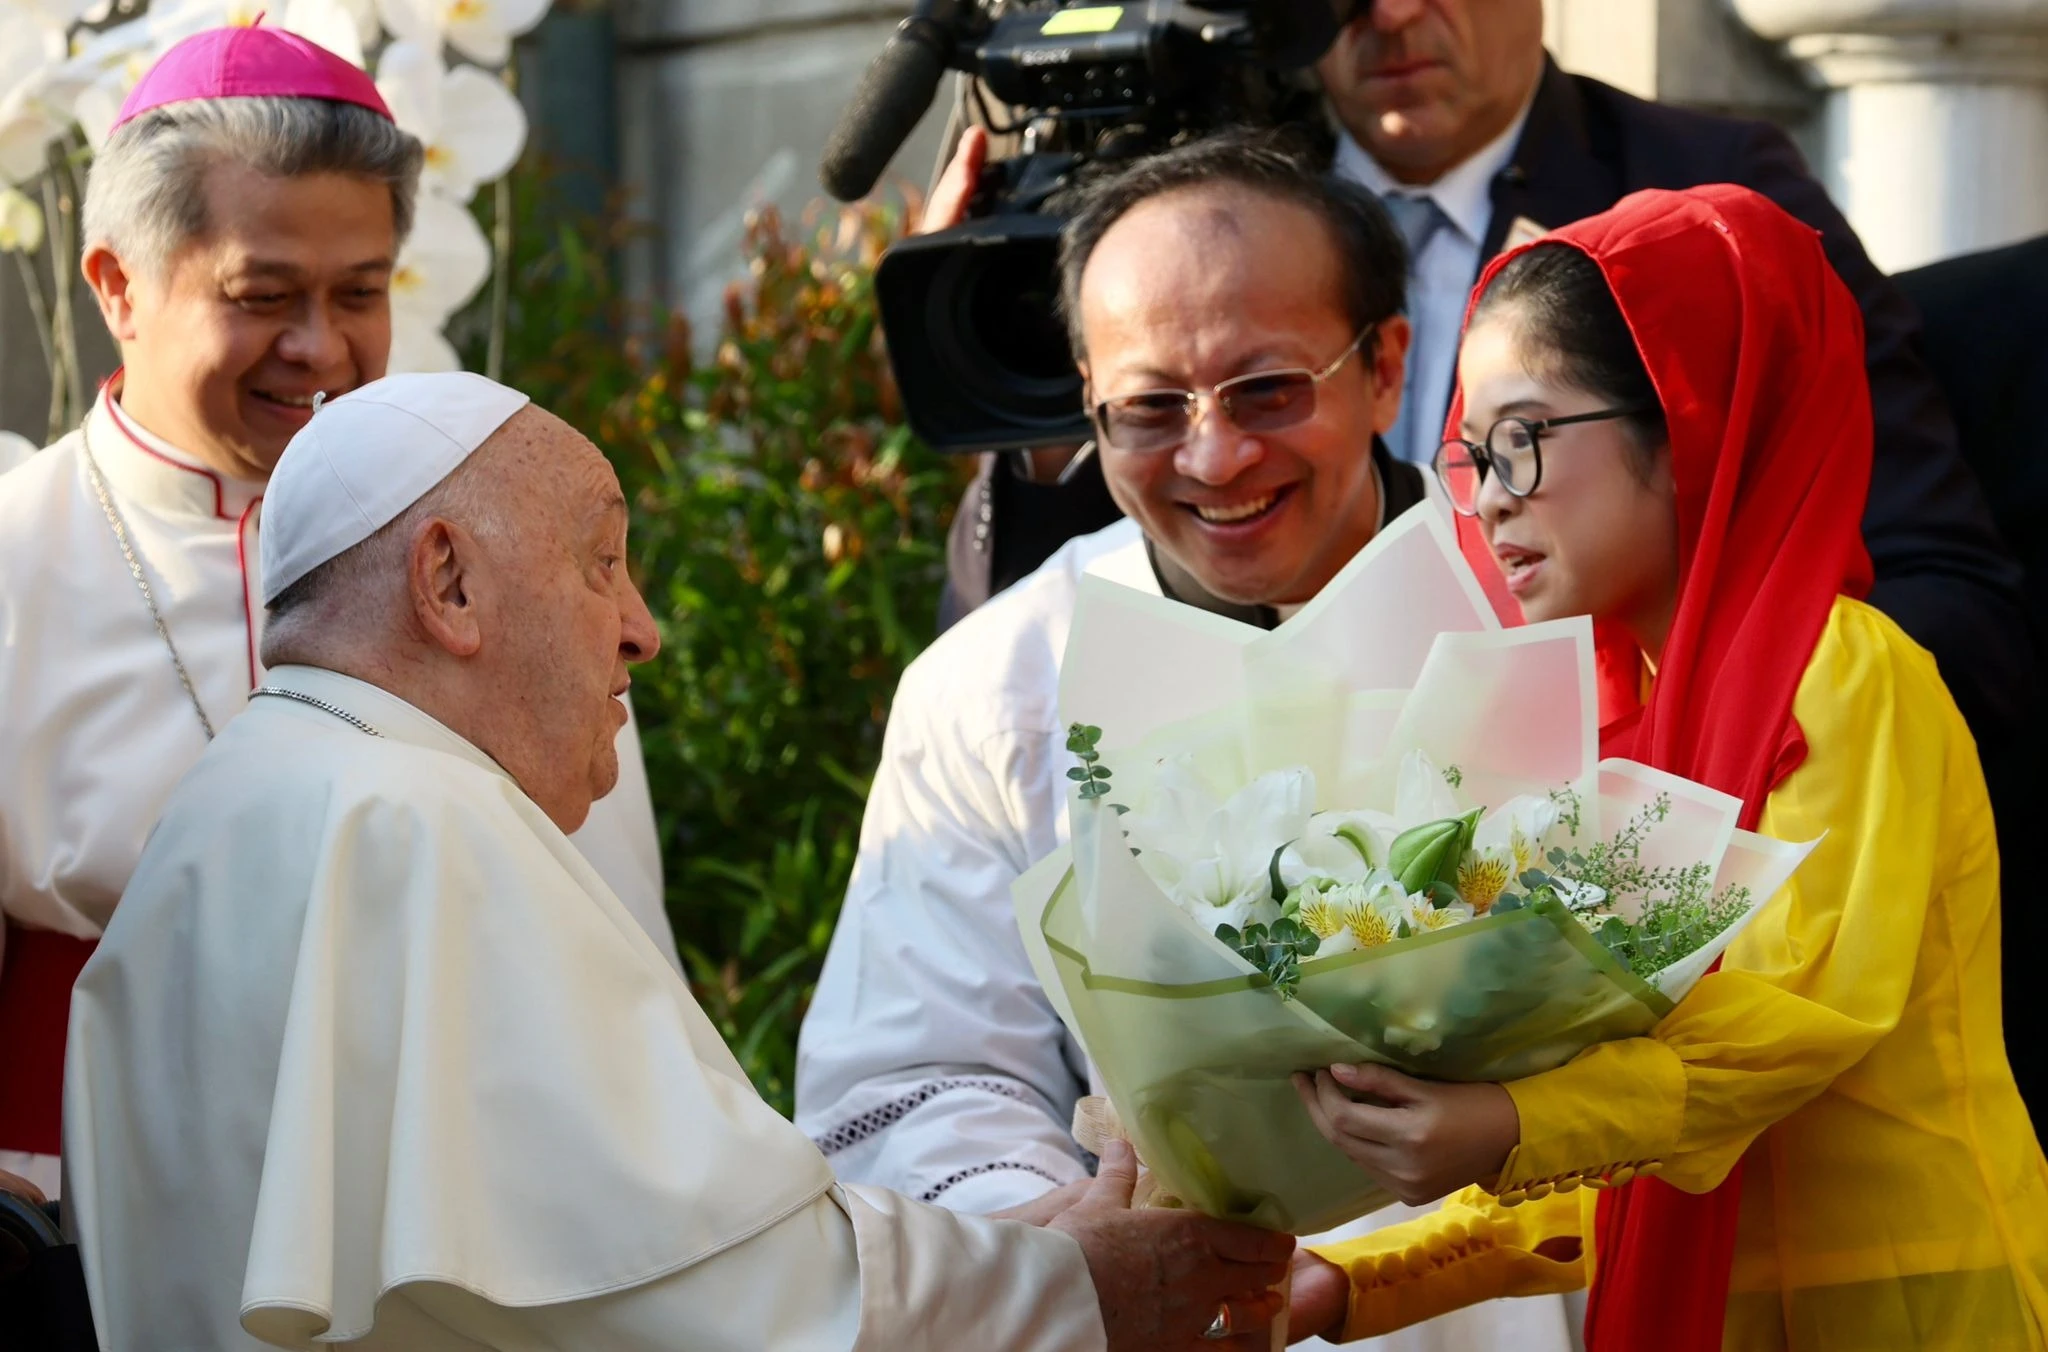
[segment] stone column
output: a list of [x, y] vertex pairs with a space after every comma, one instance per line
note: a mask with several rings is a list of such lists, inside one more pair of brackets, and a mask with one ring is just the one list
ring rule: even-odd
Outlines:
[[1826, 92], [1822, 162], [1816, 167], [1878, 265], [1890, 272], [2048, 232], [2048, 5], [2038, 0], [1732, 0], [1737, 13], [1760, 35], [1778, 41]]

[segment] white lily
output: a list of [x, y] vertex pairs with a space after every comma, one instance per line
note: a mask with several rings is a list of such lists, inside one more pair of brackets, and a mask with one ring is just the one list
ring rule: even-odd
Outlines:
[[495, 180], [511, 169], [525, 145], [528, 127], [523, 107], [502, 81], [469, 64], [446, 69], [434, 50], [401, 40], [387, 47], [378, 61], [377, 84], [400, 127], [419, 138], [426, 149], [422, 185], [454, 202], [468, 204], [479, 186]]
[[396, 38], [419, 45], [437, 53], [444, 41], [470, 60], [486, 66], [501, 67], [510, 58], [511, 40], [535, 27], [548, 10], [550, 0], [377, 0], [378, 13], [384, 25]]
[[1326, 885], [1361, 881], [1385, 862], [1388, 837], [1384, 829], [1371, 820], [1384, 814], [1334, 811], [1314, 814], [1302, 835], [1284, 850], [1279, 867], [1283, 884], [1291, 891], [1304, 885]]
[[413, 230], [401, 252], [391, 281], [390, 301], [394, 340], [387, 369], [392, 372], [460, 370], [460, 360], [441, 332], [450, 317], [478, 292], [491, 272], [490, 246], [466, 208], [429, 194], [418, 198]]
[[42, 246], [45, 222], [41, 208], [35, 201], [16, 189], [0, 189], [0, 252], [34, 253]]
[[1279, 904], [1272, 899], [1271, 870], [1275, 852], [1305, 831], [1313, 806], [1314, 780], [1305, 767], [1269, 772], [1222, 800], [1199, 778], [1184, 758], [1162, 763], [1146, 801], [1123, 819], [1140, 865], [1168, 896], [1210, 930], [1225, 923], [1240, 929], [1251, 923], [1267, 924], [1279, 916]]

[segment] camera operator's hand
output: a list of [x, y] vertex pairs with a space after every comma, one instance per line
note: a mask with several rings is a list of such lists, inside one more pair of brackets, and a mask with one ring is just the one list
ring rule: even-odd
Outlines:
[[0, 1192], [7, 1192], [21, 1197], [39, 1206], [46, 1204], [47, 1199], [39, 1187], [28, 1179], [4, 1170], [0, 1170]]
[[987, 157], [988, 132], [980, 127], [968, 127], [963, 131], [951, 159], [926, 203], [915, 233], [927, 234], [955, 227], [964, 221]]
[[[1096, 1289], [1110, 1352], [1265, 1346], [1264, 1331], [1281, 1310], [1281, 1297], [1274, 1288], [1284, 1277], [1294, 1244], [1292, 1237], [1210, 1219], [1190, 1211], [1129, 1209], [1138, 1173], [1134, 1154], [1122, 1142], [1112, 1142], [1103, 1154], [1099, 1172], [1087, 1195], [1050, 1223], [1081, 1243]], [[1202, 1337], [1223, 1310], [1234, 1338], [1219, 1343]]]

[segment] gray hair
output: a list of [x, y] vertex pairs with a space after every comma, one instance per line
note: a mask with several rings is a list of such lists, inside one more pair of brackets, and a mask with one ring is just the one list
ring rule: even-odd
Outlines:
[[501, 472], [491, 470], [489, 445], [480, 448], [412, 505], [368, 537], [306, 573], [269, 604], [260, 653], [266, 667], [315, 656], [334, 644], [360, 639], [376, 625], [387, 621], [404, 592], [409, 549], [420, 526], [435, 516], [458, 524], [482, 540], [502, 539], [509, 534], [500, 497], [492, 489]]
[[83, 206], [83, 243], [88, 247], [104, 243], [132, 267], [155, 273], [187, 242], [208, 230], [204, 181], [207, 169], [226, 160], [245, 164], [266, 176], [283, 178], [320, 173], [338, 173], [380, 181], [390, 188], [397, 241], [402, 244], [411, 228], [424, 150], [419, 140], [368, 108], [344, 102], [298, 97], [242, 97], [181, 102], [152, 110], [117, 129], [91, 163]]

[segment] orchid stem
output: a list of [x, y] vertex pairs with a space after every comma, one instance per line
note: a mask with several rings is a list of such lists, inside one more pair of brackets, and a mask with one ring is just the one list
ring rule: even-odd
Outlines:
[[51, 347], [56, 360], [52, 363], [50, 417], [52, 440], [66, 432], [82, 414], [83, 402], [68, 263], [76, 257], [76, 194], [64, 143], [55, 141], [50, 147], [48, 172], [44, 176], [43, 187], [52, 258]]
[[[490, 322], [485, 374], [495, 382], [503, 377], [509, 322], [509, 304], [514, 236], [512, 171], [508, 170], [493, 186], [493, 216], [492, 225], [493, 269]], [[502, 77], [507, 88], [516, 91], [516, 56], [508, 56]]]
[[[59, 378], [48, 304], [43, 293], [42, 282], [33, 257], [28, 252], [16, 252], [15, 259], [22, 276], [24, 291], [32, 316], [43, 357], [54, 388]], [[64, 428], [52, 426], [46, 440], [53, 441], [62, 435]]]

